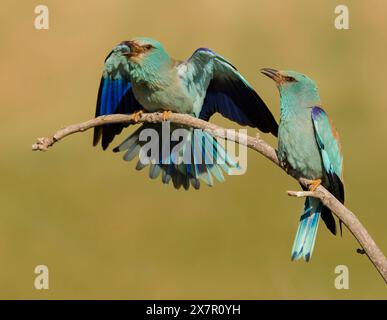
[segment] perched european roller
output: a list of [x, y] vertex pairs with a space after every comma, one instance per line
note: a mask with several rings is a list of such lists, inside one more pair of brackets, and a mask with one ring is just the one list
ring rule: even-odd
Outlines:
[[[120, 113], [132, 115], [134, 121], [138, 120], [142, 112], [163, 112], [163, 119], [167, 120], [170, 112], [183, 113], [208, 121], [213, 114], [217, 112], [241, 125], [247, 125], [277, 136], [278, 125], [270, 111], [259, 96], [233, 65], [221, 56], [206, 48], [198, 48], [188, 60], [180, 61], [171, 58], [159, 42], [149, 38], [135, 38], [129, 41], [124, 41], [115, 47], [105, 60], [104, 68], [99, 90], [96, 111], [96, 116]], [[225, 180], [221, 169], [226, 172], [231, 168], [238, 168], [238, 164], [231, 159], [215, 138], [205, 132], [198, 137], [190, 129], [175, 158], [150, 162], [150, 177], [155, 178], [162, 173], [162, 181], [167, 184], [171, 179], [176, 189], [182, 186], [186, 189], [191, 185], [196, 188], [200, 187], [199, 178], [209, 185], [213, 184], [213, 177], [220, 181]], [[162, 123], [153, 124], [145, 123], [113, 151], [126, 151], [124, 159], [129, 161], [136, 157], [144, 143], [140, 138], [143, 129], [153, 129], [161, 135]], [[115, 136], [127, 125], [119, 124], [109, 124], [95, 128], [93, 145], [97, 145], [102, 136], [102, 148], [106, 149]], [[198, 158], [209, 153], [222, 161], [209, 163], [200, 162]], [[160, 140], [160, 148], [164, 147], [167, 142], [164, 138]], [[136, 168], [141, 169], [147, 165], [139, 161]], [[171, 124], [171, 137], [178, 126]], [[171, 142], [171, 149], [179, 143]], [[187, 160], [185, 156], [189, 151], [191, 155]]]
[[[320, 183], [325, 187], [340, 201], [344, 204], [343, 169], [343, 158], [338, 133], [326, 113], [322, 108], [318, 89], [314, 81], [308, 77], [300, 73], [292, 71], [280, 71], [264, 67], [261, 72], [275, 81], [280, 93], [280, 120], [278, 136], [278, 157], [283, 166], [289, 166], [304, 177], [312, 181], [309, 190], [315, 190]], [[320, 215], [331, 233], [336, 234], [336, 222], [330, 210], [318, 199], [307, 196], [292, 249], [292, 260], [304, 259], [309, 262], [313, 251], [319, 222]]]

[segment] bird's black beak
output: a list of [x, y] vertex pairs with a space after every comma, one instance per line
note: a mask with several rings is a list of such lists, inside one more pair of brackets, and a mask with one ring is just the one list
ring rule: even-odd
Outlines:
[[278, 84], [280, 84], [282, 81], [283, 83], [283, 77], [279, 70], [274, 69], [270, 68], [263, 68], [259, 71], [261, 71], [261, 73], [267, 76], [273, 80]]

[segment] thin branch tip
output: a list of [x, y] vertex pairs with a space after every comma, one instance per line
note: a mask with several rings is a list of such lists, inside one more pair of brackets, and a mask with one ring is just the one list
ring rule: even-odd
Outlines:
[[290, 196], [301, 198], [302, 197], [318, 197], [318, 194], [316, 192], [312, 191], [287, 191], [287, 194]]

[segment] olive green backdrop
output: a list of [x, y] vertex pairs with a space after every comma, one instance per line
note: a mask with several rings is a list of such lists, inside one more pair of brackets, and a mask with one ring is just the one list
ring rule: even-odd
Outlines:
[[[59, 1], [45, 0], [50, 12], [50, 30], [37, 31], [33, 25], [36, 1], [2, 1], [0, 16], [0, 107], [0, 298], [91, 298], [148, 299], [217, 298], [221, 299], [356, 298], [387, 298], [386, 286], [367, 258], [356, 253], [358, 244], [346, 228], [342, 238], [332, 236], [321, 223], [312, 262], [290, 262], [290, 250], [304, 199], [287, 198], [285, 190], [298, 189], [297, 183], [257, 153], [249, 151], [247, 175], [228, 177], [226, 183], [187, 192], [147, 179], [147, 172], [134, 171], [134, 164], [121, 161], [121, 155], [91, 147], [92, 131], [69, 137], [46, 153], [31, 152], [36, 137], [50, 134], [61, 126], [92, 118], [104, 58], [116, 43], [135, 36], [148, 36], [160, 40], [172, 56], [183, 60], [200, 46], [210, 47], [229, 59], [254, 86], [278, 118], [279, 96], [274, 84], [258, 72], [261, 67], [292, 69], [306, 73], [318, 83], [324, 106], [340, 132], [345, 160], [345, 178], [348, 206], [356, 213], [382, 249], [387, 252], [386, 172], [387, 60], [387, 3], [383, 1], [346, 1], [350, 11], [350, 30], [335, 30], [334, 24], [336, 1], [103, 1]], [[34, 290], [34, 267], [39, 264], [48, 265], [50, 272], [50, 290]], [[335, 266], [343, 264], [349, 267], [350, 290], [335, 290]], [[229, 127], [233, 125], [220, 117], [213, 117], [212, 122]], [[115, 142], [119, 142], [132, 130], [128, 129]], [[265, 135], [265, 139], [275, 146], [276, 140]]]

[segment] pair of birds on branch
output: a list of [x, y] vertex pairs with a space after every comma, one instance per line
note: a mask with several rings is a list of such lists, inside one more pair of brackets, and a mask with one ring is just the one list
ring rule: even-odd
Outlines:
[[[327, 115], [321, 107], [320, 97], [315, 82], [303, 74], [292, 71], [280, 71], [268, 68], [261, 69], [262, 73], [275, 81], [280, 94], [280, 121], [279, 126], [265, 103], [247, 81], [230, 62], [210, 49], [200, 47], [186, 61], [178, 61], [170, 57], [159, 42], [149, 38], [135, 38], [129, 41], [125, 41], [114, 47], [106, 59], [98, 94], [96, 116], [121, 113], [133, 115], [133, 119], [138, 120], [142, 111], [151, 112], [162, 111], [166, 121], [170, 112], [183, 113], [208, 121], [213, 114], [218, 113], [230, 120], [244, 126], [249, 126], [278, 137], [278, 158], [282, 164], [290, 167], [304, 177], [313, 181], [309, 188], [313, 190], [320, 184], [327, 188], [339, 201], [344, 202], [344, 189], [342, 181], [343, 160], [338, 135]], [[157, 178], [161, 173], [163, 183], [173, 182], [176, 189], [182, 186], [187, 190], [191, 185], [198, 190], [201, 180], [209, 185], [213, 185], [213, 177], [220, 181], [225, 180], [221, 170], [238, 169], [238, 164], [232, 160], [217, 139], [204, 132], [198, 140], [190, 129], [179, 151], [180, 158], [189, 152], [191, 161], [162, 161], [150, 163], [150, 178]], [[307, 197], [298, 227], [292, 250], [292, 260], [304, 259], [309, 262], [314, 247], [320, 216], [332, 233], [336, 235], [336, 222], [331, 212], [317, 198]], [[162, 124], [144, 123], [113, 151], [125, 151], [124, 159], [130, 161], [138, 155], [144, 143], [140, 137], [144, 129], [153, 129], [161, 135]], [[93, 144], [97, 145], [101, 139], [102, 148], [106, 149], [115, 137], [128, 124], [108, 124], [95, 128]], [[209, 152], [223, 162], [199, 163], [196, 158]], [[136, 169], [143, 169], [146, 165], [139, 160]], [[177, 126], [171, 125], [172, 136]]]

